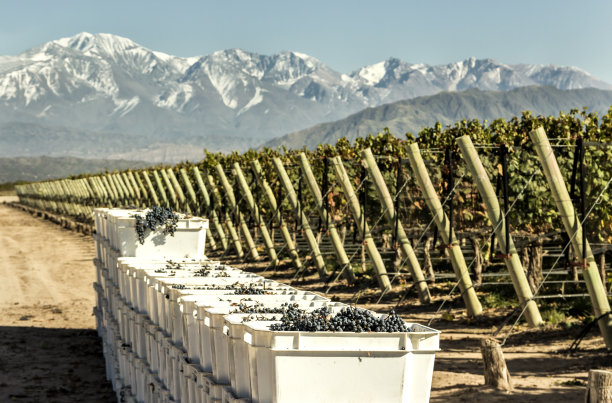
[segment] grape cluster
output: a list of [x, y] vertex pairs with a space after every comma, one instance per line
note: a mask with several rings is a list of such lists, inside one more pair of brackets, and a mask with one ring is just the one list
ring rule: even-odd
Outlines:
[[263, 288], [257, 287], [252, 284], [245, 285], [241, 284], [234, 284], [232, 286], [234, 290], [234, 295], [270, 295], [275, 293], [270, 291]]
[[166, 207], [154, 206], [148, 211], [144, 217], [140, 215], [135, 215], [136, 222], [135, 229], [140, 243], [143, 244], [146, 236], [147, 229], [153, 231], [160, 226], [164, 225], [163, 233], [173, 236], [176, 229], [179, 217], [173, 212], [172, 208]]
[[263, 303], [258, 302], [251, 305], [243, 303], [240, 303], [235, 310], [230, 313], [247, 313], [251, 314], [258, 313], [283, 313], [290, 309], [296, 309], [302, 312], [304, 311], [297, 309], [298, 304], [284, 303], [279, 307], [273, 308], [266, 307]]
[[166, 263], [166, 269], [171, 271], [174, 270], [181, 270], [182, 268], [183, 267], [179, 264], [181, 263], [174, 262], [171, 260], [167, 260]]
[[214, 266], [208, 265], [202, 265], [200, 269], [194, 271], [194, 277], [209, 277], [212, 271], [219, 271], [219, 273], [211, 276], [215, 278], [230, 277], [230, 276], [226, 271], [226, 267], [223, 265]]
[[281, 318], [281, 323], [270, 325], [270, 330], [277, 331], [322, 331], [355, 332], [409, 332], [410, 330], [396, 313], [393, 311], [386, 317], [376, 317], [369, 311], [364, 309], [352, 307], [343, 308], [339, 313], [332, 314], [328, 307], [324, 307], [308, 312], [304, 312], [289, 306]]

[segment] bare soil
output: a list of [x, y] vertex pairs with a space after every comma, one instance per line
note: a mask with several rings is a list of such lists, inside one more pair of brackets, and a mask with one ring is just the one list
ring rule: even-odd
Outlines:
[[106, 380], [101, 344], [95, 329], [95, 320], [91, 313], [95, 302], [92, 284], [96, 279], [93, 265], [94, 247], [92, 239], [67, 230], [4, 204], [0, 204], [0, 308], [0, 402], [112, 402], [116, 401], [111, 385]]
[[[111, 386], [105, 379], [104, 362], [92, 312], [95, 302], [92, 284], [96, 279], [93, 265], [94, 245], [91, 237], [81, 235], [0, 203], [0, 368], [0, 401], [37, 402], [115, 402]], [[596, 329], [590, 332], [580, 346], [578, 353], [570, 356], [565, 352], [579, 332], [579, 327], [548, 326], [535, 330], [528, 329], [522, 324], [515, 328], [502, 349], [515, 386], [514, 392], [503, 393], [484, 386], [483, 366], [479, 347], [481, 338], [490, 335], [511, 310], [489, 309], [481, 319], [469, 319], [463, 312], [460, 302], [450, 301], [441, 313], [434, 313], [444, 298], [442, 293], [434, 293], [434, 304], [422, 306], [413, 294], [401, 302], [396, 311], [408, 321], [426, 324], [430, 321], [433, 328], [441, 330], [441, 350], [436, 356], [431, 401], [436, 402], [547, 402], [554, 399], [555, 403], [584, 401], [588, 369], [612, 367], [612, 354], [607, 351]], [[359, 289], [339, 283], [329, 292], [335, 299], [384, 312], [394, 309], [405, 289], [397, 287], [377, 305], [378, 293], [375, 286]], [[328, 287], [312, 272], [297, 280], [293, 280], [295, 273], [290, 267], [266, 270], [267, 262], [242, 262], [223, 258], [229, 264], [308, 289], [325, 292]], [[508, 324], [501, 332], [502, 340], [511, 328]], [[221, 258], [220, 254], [211, 253], [209, 258]]]

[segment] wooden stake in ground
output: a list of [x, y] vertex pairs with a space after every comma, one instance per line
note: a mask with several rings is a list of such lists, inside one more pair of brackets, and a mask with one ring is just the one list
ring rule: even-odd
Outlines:
[[521, 304], [525, 306], [525, 316], [530, 327], [540, 326], [543, 322], [537, 305], [535, 301], [512, 238], [509, 233], [508, 223], [501, 208], [493, 187], [479, 157], [470, 137], [466, 135], [456, 139], [462, 155], [477, 187], [485, 206], [487, 215], [490, 219], [497, 237], [499, 246], [504, 256], [504, 261], [510, 275], [517, 296]]
[[[403, 224], [401, 220], [397, 219], [397, 236], [400, 251], [403, 255], [405, 259], [413, 280], [416, 286], [421, 303], [431, 303], [431, 296], [420, 265], [415, 253], [405, 232]], [[384, 208], [384, 213], [391, 226], [396, 222], [396, 214], [394, 202], [370, 148], [368, 148], [362, 151], [361, 155], [366, 164], [369, 174], [373, 181], [380, 200]]]
[[203, 214], [205, 210], [201, 207], [205, 207], [210, 220], [212, 220], [216, 233], [221, 242], [224, 253], [229, 247], [227, 238], [219, 219], [219, 217], [212, 205], [211, 200], [212, 195], [209, 195], [208, 191], [204, 183], [201, 175], [197, 166], [193, 166], [192, 169], [193, 175], [196, 179], [196, 183], [199, 189], [202, 200], [199, 213]]
[[501, 346], [494, 338], [484, 338], [481, 342], [481, 351], [484, 363], [484, 369], [485, 385], [492, 386], [499, 390], [511, 391], [513, 388], [511, 377], [506, 365]]
[[372, 235], [363, 215], [359, 201], [340, 157], [336, 156], [331, 161], [337, 177], [345, 195], [350, 210], [356, 223], [363, 223], [363, 225], [358, 225], [364, 244], [373, 265], [379, 285], [382, 291], [386, 291], [392, 287], [383, 261], [373, 239]]
[[[347, 254], [344, 247], [344, 236], [341, 237], [337, 230], [335, 223], [332, 217], [328, 217], [328, 212], [324, 206], [323, 197], [328, 197], [328, 195], [322, 195], [311, 168], [309, 161], [304, 153], [299, 153], [299, 162], [305, 181], [309, 188], [320, 216], [323, 223], [327, 223], [327, 231], [338, 260], [340, 267], [344, 268], [343, 275], [350, 284], [354, 283], [356, 279], [354, 272]], [[346, 231], [346, 227], [343, 225], [344, 231]], [[320, 236], [323, 233], [319, 232]]]
[[588, 384], [585, 399], [585, 403], [608, 403], [612, 402], [612, 371], [602, 370], [589, 370]]
[[235, 179], [240, 187], [247, 205], [251, 211], [251, 215], [253, 218], [261, 233], [272, 267], [276, 267], [279, 262], [274, 245], [273, 241], [266, 226], [265, 221], [261, 214], [250, 189], [249, 185], [239, 164], [236, 161], [233, 165]]
[[263, 190], [264, 195], [272, 212], [277, 225], [280, 228], [282, 236], [286, 244], [295, 267], [299, 272], [302, 268], [302, 263], [300, 259], [296, 248], [290, 233], [284, 220], [281, 213], [278, 211], [280, 200], [278, 202], [264, 175], [260, 164], [258, 160], [251, 161], [251, 166], [255, 175], [256, 179]]
[[458, 282], [458, 285], [469, 315], [473, 316], [482, 314], [482, 307], [479, 301], [473, 286], [463, 254], [454, 232], [450, 230], [450, 222], [447, 216], [444, 212], [442, 205], [434, 188], [417, 144], [415, 143], [408, 146], [407, 150], [411, 168], [415, 174], [415, 178], [420, 188], [426, 203], [434, 218], [434, 221], [438, 228], [440, 236], [447, 246], [446, 250]]
[[543, 128], [541, 127], [529, 133], [543, 167], [544, 174], [551, 189], [552, 195], [567, 233], [571, 240], [572, 248], [579, 261], [584, 263], [582, 272], [592, 304], [595, 317], [600, 317], [598, 324], [608, 350], [612, 349], [612, 315], [601, 316], [611, 311], [605, 287], [604, 287], [592, 252], [589, 243], [585, 239], [583, 251], [582, 236], [582, 226], [573, 205], [553, 151]]
[[217, 164], [215, 168], [220, 181], [221, 185], [225, 192], [231, 209], [234, 212], [238, 211], [239, 226], [242, 231], [248, 247], [251, 257], [255, 260], [259, 258], [259, 255], [255, 243], [243, 214], [239, 209], [237, 205], [238, 201], [228, 180], [223, 168], [220, 164]]
[[228, 230], [229, 235], [232, 241], [232, 243], [237, 255], [241, 260], [244, 256], [244, 254], [238, 231], [234, 226], [227, 210], [222, 208], [223, 204], [223, 200], [212, 176], [204, 173], [204, 177], [210, 188], [210, 196], [212, 205], [217, 207], [212, 207], [213, 212], [215, 208], [219, 210], [219, 216]]
[[[279, 179], [285, 191], [288, 200], [296, 215], [295, 217], [300, 220], [302, 224], [302, 229], [312, 252], [314, 263], [320, 278], [326, 280], [327, 276], [325, 261], [320, 251], [318, 244], [310, 226], [309, 221], [303, 210], [300, 208], [298, 199], [290, 179], [283, 165], [282, 161], [278, 158], [273, 158], [273, 163]], [[300, 210], [300, 216], [297, 215], [297, 210]]]

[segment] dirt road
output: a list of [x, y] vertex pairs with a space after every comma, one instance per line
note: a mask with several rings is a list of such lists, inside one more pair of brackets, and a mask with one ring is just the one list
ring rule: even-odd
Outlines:
[[101, 346], [95, 330], [95, 321], [92, 315], [94, 296], [92, 286], [95, 276], [92, 260], [94, 252], [92, 239], [63, 229], [56, 225], [0, 203], [0, 401], [35, 402], [114, 402], [115, 398], [110, 384], [106, 382]]

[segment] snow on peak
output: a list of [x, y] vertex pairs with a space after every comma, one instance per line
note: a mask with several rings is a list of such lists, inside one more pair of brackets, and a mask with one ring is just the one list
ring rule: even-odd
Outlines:
[[375, 85], [381, 81], [386, 74], [387, 70], [387, 63], [383, 61], [360, 69], [358, 74], [360, 78], [364, 80], [365, 84], [371, 86]]
[[263, 97], [262, 92], [266, 92], [259, 87], [256, 87], [256, 91], [254, 95], [248, 103], [242, 108], [240, 110], [237, 114], [237, 116], [241, 115], [242, 114], [263, 101]]
[[73, 49], [84, 53], [93, 52], [102, 52], [109, 55], [119, 52], [123, 52], [127, 49], [141, 47], [130, 39], [115, 35], [104, 33], [92, 34], [87, 32], [83, 32], [71, 37], [61, 38], [53, 42], [65, 47]]

